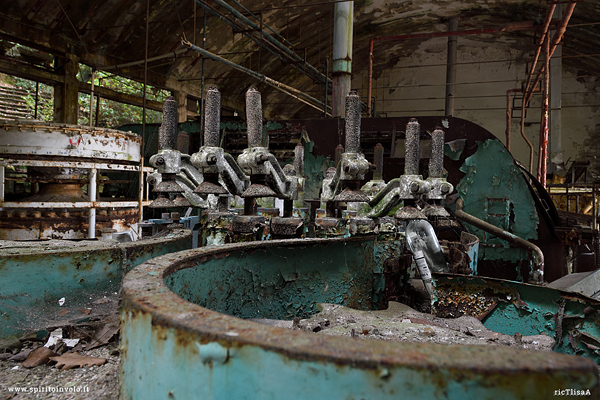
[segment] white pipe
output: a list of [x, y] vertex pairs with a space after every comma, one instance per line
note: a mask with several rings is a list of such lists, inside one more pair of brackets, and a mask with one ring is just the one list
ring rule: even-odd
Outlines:
[[2, 165], [0, 165], [0, 202], [4, 202], [5, 196], [5, 167]]
[[[91, 202], [95, 202], [97, 194], [96, 192], [97, 178], [97, 169], [92, 168], [94, 169], [90, 169], [89, 174], [88, 193]], [[89, 223], [88, 238], [93, 239], [95, 238], [96, 222], [96, 208], [90, 208], [89, 213]]]

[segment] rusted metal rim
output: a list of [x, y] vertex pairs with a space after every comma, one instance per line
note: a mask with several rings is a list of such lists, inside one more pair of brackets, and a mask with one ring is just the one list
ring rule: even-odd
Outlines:
[[481, 376], [502, 376], [522, 373], [529, 374], [546, 374], [551, 371], [567, 370], [585, 373], [595, 373], [595, 364], [587, 359], [544, 352], [536, 352], [489, 346], [456, 346], [422, 343], [395, 343], [318, 335], [308, 332], [291, 330], [258, 323], [219, 313], [187, 301], [172, 292], [163, 282], [166, 277], [178, 271], [193, 267], [208, 260], [223, 258], [233, 252], [250, 252], [271, 247], [290, 248], [300, 248], [338, 243], [350, 246], [360, 246], [373, 239], [363, 237], [344, 239], [312, 239], [278, 240], [225, 245], [179, 252], [158, 257], [140, 265], [126, 275], [122, 286], [123, 316], [142, 313], [151, 317], [152, 325], [176, 330], [195, 337], [200, 343], [217, 342], [223, 347], [237, 348], [248, 345], [279, 353], [291, 359], [317, 361], [376, 371], [382, 368], [407, 368], [433, 371], [450, 370], [461, 377], [475, 372]]

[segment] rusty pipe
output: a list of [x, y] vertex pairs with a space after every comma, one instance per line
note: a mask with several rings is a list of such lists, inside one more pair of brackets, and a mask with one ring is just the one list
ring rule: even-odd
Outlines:
[[549, 111], [549, 102], [548, 98], [549, 94], [549, 71], [550, 59], [549, 55], [550, 51], [550, 42], [548, 37], [545, 42], [545, 51], [546, 53], [544, 81], [542, 109], [542, 123], [540, 129], [540, 145], [538, 165], [539, 165], [538, 172], [538, 179], [543, 186], [546, 187], [547, 161], [546, 159], [547, 155], [547, 151], [549, 131], [548, 127]]
[[531, 83], [531, 79], [541, 52], [542, 46], [544, 42], [546, 36], [548, 36], [548, 32], [554, 11], [556, 7], [556, 4], [551, 4], [544, 19], [543, 26], [539, 41], [537, 45], [536, 52], [533, 59], [529, 74], [528, 73], [527, 80], [525, 86], [525, 91], [527, 92], [529, 88], [529, 84]]
[[[548, 58], [551, 58], [556, 48], [560, 42], [566, 30], [569, 20], [573, 13], [576, 3], [570, 3], [564, 13], [556, 28], [555, 36], [553, 36], [550, 51]], [[525, 104], [529, 105], [528, 104], [530, 100], [533, 93], [533, 90], [539, 81], [542, 73], [545, 71], [545, 65], [537, 72], [535, 80], [530, 91], [528, 85], [533, 74], [533, 68], [536, 64], [533, 64], [531, 71], [529, 75], [527, 84], [525, 87], [526, 91], [525, 94]], [[547, 33], [539, 39], [543, 42], [539, 45], [539, 51], [541, 51], [541, 47], [543, 44], [544, 36], [549, 36], [549, 32], [545, 32]]]
[[544, 256], [540, 248], [534, 244], [511, 233], [491, 224], [463, 211], [464, 203], [463, 199], [459, 198], [456, 202], [456, 209], [455, 214], [456, 218], [476, 227], [527, 251], [539, 272], [540, 283], [543, 282], [544, 266]]

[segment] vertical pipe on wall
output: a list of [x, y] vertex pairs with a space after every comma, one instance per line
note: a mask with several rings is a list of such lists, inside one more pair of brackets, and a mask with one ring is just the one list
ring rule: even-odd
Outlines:
[[[456, 71], [457, 53], [457, 36], [449, 36], [448, 39], [447, 64], [446, 79], [445, 113], [446, 116], [454, 116], [455, 96]], [[458, 18], [451, 18], [449, 22], [449, 31], [453, 32], [458, 30]]]
[[[202, 95], [201, 98], [201, 113], [205, 112], [204, 108], [205, 108], [204, 102], [205, 80], [205, 59], [204, 55], [199, 55], [202, 57], [201, 68], [201, 91]], [[203, 31], [202, 48], [205, 49], [206, 47], [206, 39], [207, 17], [206, 10], [204, 10], [204, 20]], [[201, 132], [204, 132], [205, 126], [204, 118], [204, 114], [201, 118]], [[203, 138], [201, 134], [201, 141], [200, 146], [204, 146]]]
[[1, 165], [0, 166], [0, 202], [4, 202], [5, 198], [5, 166]]
[[[91, 203], [97, 202], [97, 171], [94, 167], [89, 171], [88, 194]], [[93, 205], [89, 211], [89, 221], [88, 238], [93, 239], [95, 238], [96, 216], [96, 209]]]
[[144, 67], [143, 97], [142, 118], [142, 127], [141, 154], [139, 176], [139, 184], [138, 189], [139, 191], [138, 204], [139, 222], [143, 221], [143, 209], [144, 175], [145, 138], [146, 128], [146, 95], [148, 71], [148, 54], [149, 32], [149, 18], [150, 0], [146, 0], [145, 42]]
[[95, 69], [92, 69], [91, 82], [90, 91], [90, 95], [89, 116], [89, 127], [93, 126], [93, 119], [94, 99], [94, 86], [96, 73]]
[[[550, 100], [549, 123], [550, 130], [549, 142], [550, 150], [549, 157], [552, 163], [551, 165], [552, 171], [554, 165], [564, 166], [562, 146], [562, 121], [561, 117], [562, 99], [562, 45], [559, 44], [552, 55], [550, 62], [550, 93], [549, 102]], [[554, 13], [555, 18], [562, 19], [562, 5], [558, 4]]]
[[351, 87], [353, 31], [353, 1], [345, 2], [335, 3], [334, 9], [333, 62], [333, 89], [332, 112], [333, 117], [345, 117], [345, 99], [349, 92]]
[[549, 82], [550, 56], [550, 42], [548, 36], [545, 42], [545, 67], [543, 91], [542, 110], [542, 122], [540, 130], [540, 141], [539, 164], [538, 179], [543, 186], [546, 187], [547, 165], [547, 159], [548, 137], [549, 133], [548, 129], [549, 109], [549, 103], [548, 99], [549, 93], [549, 88], [550, 80]]

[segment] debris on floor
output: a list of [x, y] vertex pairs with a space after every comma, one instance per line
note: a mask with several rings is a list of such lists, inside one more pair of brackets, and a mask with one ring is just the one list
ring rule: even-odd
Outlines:
[[31, 331], [20, 338], [13, 337], [0, 340], [0, 400], [49, 398], [56, 399], [114, 399], [118, 397], [118, 365], [119, 359], [118, 344], [119, 324], [118, 313], [119, 295], [114, 293], [95, 300], [91, 299], [90, 304], [83, 307], [91, 312], [84, 318], [58, 320], [51, 318], [50, 325], [36, 331]]

